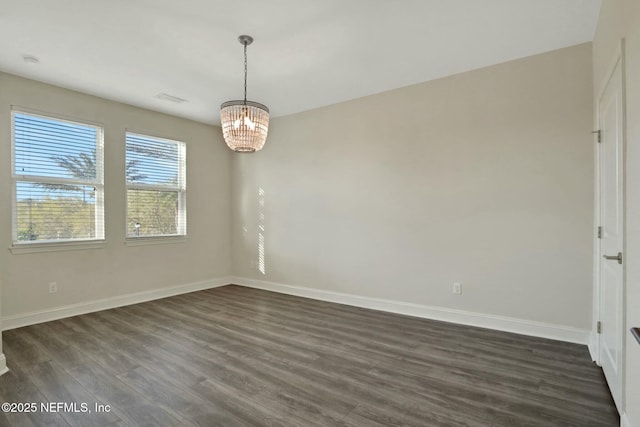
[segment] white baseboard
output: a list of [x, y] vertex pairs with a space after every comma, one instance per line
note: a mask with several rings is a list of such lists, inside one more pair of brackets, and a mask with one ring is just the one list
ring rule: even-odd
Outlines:
[[425, 305], [360, 296], [349, 294], [238, 277], [224, 277], [216, 279], [101, 299], [34, 312], [4, 317], [2, 321], [2, 329], [6, 330], [112, 308], [144, 302], [191, 292], [223, 286], [232, 283], [243, 286], [354, 306], [455, 323], [557, 340], [589, 345], [591, 352], [590, 339], [590, 332], [586, 330], [514, 318]]
[[569, 327], [515, 318], [478, 313], [441, 307], [421, 305], [411, 303], [373, 298], [311, 288], [302, 287], [239, 277], [235, 277], [232, 283], [243, 286], [342, 304], [437, 320], [515, 333], [587, 345], [589, 341], [590, 331]]
[[6, 359], [4, 354], [2, 353], [0, 353], [0, 375], [2, 375], [8, 372], [9, 370], [6, 364]]
[[632, 427], [632, 424], [628, 417], [626, 413], [623, 413], [621, 417], [620, 427]]
[[50, 309], [5, 317], [2, 318], [2, 330], [7, 330], [35, 324], [74, 316], [153, 300], [186, 293], [227, 285], [232, 282], [230, 277], [223, 277], [215, 279], [152, 290], [128, 294], [102, 299], [58, 307]]
[[597, 334], [592, 331], [589, 335], [588, 349], [591, 357], [592, 361], [599, 365], [598, 346], [598, 339]]

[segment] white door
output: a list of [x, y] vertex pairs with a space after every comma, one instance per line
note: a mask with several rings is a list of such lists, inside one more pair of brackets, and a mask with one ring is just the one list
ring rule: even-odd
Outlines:
[[623, 370], [624, 362], [624, 332], [623, 253], [623, 145], [624, 135], [623, 130], [624, 108], [622, 70], [621, 62], [619, 59], [598, 102], [598, 111], [600, 135], [599, 154], [599, 200], [601, 235], [599, 251], [600, 256], [599, 281], [599, 306], [601, 329], [599, 346], [600, 350], [599, 359], [617, 408], [621, 412]]

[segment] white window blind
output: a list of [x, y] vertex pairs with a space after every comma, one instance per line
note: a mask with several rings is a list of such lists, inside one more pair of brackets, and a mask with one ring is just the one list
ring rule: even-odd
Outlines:
[[13, 243], [57, 242], [104, 239], [103, 160], [103, 129], [97, 126], [26, 113], [13, 110], [12, 115], [12, 137], [13, 231]]
[[127, 193], [127, 238], [166, 236], [186, 236], [186, 145], [182, 142], [126, 132], [126, 171]]

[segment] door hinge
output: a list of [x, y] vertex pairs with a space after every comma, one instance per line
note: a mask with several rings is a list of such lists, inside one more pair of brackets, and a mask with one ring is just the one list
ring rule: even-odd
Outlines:
[[602, 323], [603, 322], [599, 321], [597, 323], [597, 334], [601, 334], [602, 332]]
[[601, 143], [602, 138], [602, 134], [601, 130], [595, 130], [597, 131], [592, 131], [593, 134], [597, 134], [597, 142], [600, 143]]
[[599, 226], [597, 228], [597, 238], [601, 239], [602, 237], [602, 228], [603, 227]]

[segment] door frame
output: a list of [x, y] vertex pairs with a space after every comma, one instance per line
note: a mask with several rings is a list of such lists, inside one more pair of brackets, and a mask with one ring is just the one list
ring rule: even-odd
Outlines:
[[[626, 324], [626, 261], [625, 256], [627, 252], [626, 232], [627, 228], [626, 209], [626, 182], [627, 158], [626, 154], [627, 148], [626, 125], [626, 72], [625, 49], [625, 39], [622, 37], [609, 63], [606, 74], [598, 86], [597, 97], [594, 101], [596, 130], [600, 128], [600, 102], [618, 64], [620, 64], [622, 93], [622, 161], [620, 166], [622, 170], [622, 186], [621, 190], [622, 198], [622, 250], [623, 254], [622, 275], [622, 307], [623, 329]], [[600, 243], [596, 230], [593, 240], [594, 265], [593, 269], [594, 279], [592, 329], [589, 344], [592, 359], [599, 367], [601, 364], [601, 336], [597, 331], [597, 324], [601, 317], [601, 270], [600, 265], [602, 258]], [[595, 169], [594, 231], [601, 223], [601, 152], [601, 147], [598, 143], [596, 134], [594, 139]], [[626, 333], [623, 332], [621, 362], [622, 371], [624, 372], [626, 363]], [[621, 381], [622, 391], [620, 413], [624, 413], [625, 391], [625, 375], [622, 375]]]

